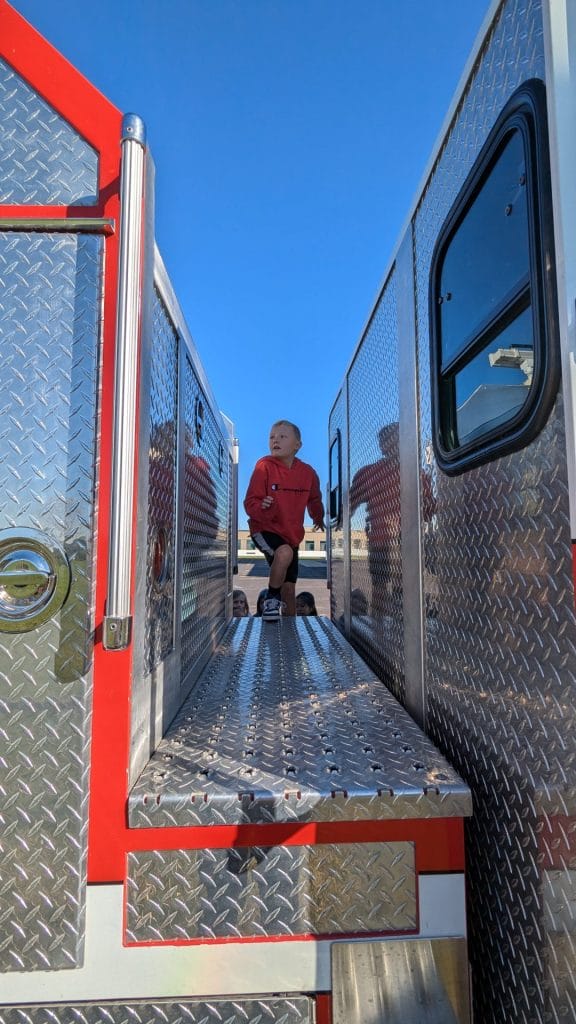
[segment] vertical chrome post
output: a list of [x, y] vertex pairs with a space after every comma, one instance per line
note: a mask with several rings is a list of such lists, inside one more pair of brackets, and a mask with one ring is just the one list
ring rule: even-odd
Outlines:
[[138, 345], [140, 325], [144, 171], [145, 159], [145, 125], [135, 114], [128, 114], [123, 118], [120, 199], [120, 239], [116, 329], [111, 506], [107, 601], [103, 635], [104, 648], [111, 650], [125, 649], [130, 641], [132, 616], [130, 599], [133, 522], [134, 459], [136, 435], [136, 412]]

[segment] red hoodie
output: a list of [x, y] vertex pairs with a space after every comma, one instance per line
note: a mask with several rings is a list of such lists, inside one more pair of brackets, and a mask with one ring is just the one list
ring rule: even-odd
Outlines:
[[[274, 456], [265, 456], [256, 463], [245, 498], [244, 507], [249, 517], [249, 527], [251, 534], [266, 531], [276, 533], [293, 547], [297, 547], [304, 536], [304, 515], [307, 510], [315, 525], [322, 523], [324, 515], [318, 476], [311, 466], [296, 458], [290, 468]], [[269, 509], [262, 509], [262, 501], [267, 495], [275, 499]]]

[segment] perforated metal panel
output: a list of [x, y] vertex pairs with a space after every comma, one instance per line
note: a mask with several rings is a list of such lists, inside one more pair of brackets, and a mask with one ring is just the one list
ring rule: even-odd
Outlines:
[[151, 349], [150, 449], [149, 454], [148, 521], [145, 647], [147, 671], [152, 671], [172, 649], [174, 640], [174, 590], [176, 573], [175, 552], [177, 404], [178, 390], [178, 339], [161, 298], [155, 289], [153, 309], [153, 343]]
[[279, 998], [240, 1000], [195, 1000], [174, 1002], [124, 1003], [80, 1003], [73, 1005], [56, 1004], [48, 1006], [35, 1006], [6, 1008], [2, 1010], [2, 1024], [100, 1024], [104, 1021], [114, 1024], [167, 1024], [261, 1024], [313, 1024], [314, 1018], [313, 1000], [298, 996], [293, 998]]
[[[472, 786], [475, 814], [467, 829], [468, 881], [475, 1020], [481, 1024], [537, 1024], [575, 1019], [576, 918], [572, 886], [576, 742], [574, 656], [576, 642], [562, 405], [559, 399], [544, 431], [529, 448], [453, 479], [441, 475], [432, 463], [437, 504], [436, 528], [425, 533], [427, 609], [426, 642], [428, 719], [431, 735]], [[428, 311], [428, 284], [432, 252], [439, 230], [492, 125], [511, 93], [528, 77], [543, 77], [543, 46], [540, 4], [513, 0], [505, 5], [491, 34], [416, 215], [415, 228], [421, 446], [431, 450]]]
[[83, 935], [89, 722], [91, 695], [91, 656], [96, 400], [101, 283], [102, 241], [96, 235], [0, 233], [1, 342], [0, 387], [0, 529], [34, 528], [43, 531], [64, 547], [72, 569], [72, 589], [61, 613], [27, 633], [0, 633], [0, 706], [2, 711], [1, 794], [2, 837], [9, 839], [0, 862], [0, 959], [3, 970], [71, 967], [81, 962]]
[[349, 418], [351, 589], [354, 601], [351, 638], [364, 657], [374, 666], [398, 699], [403, 699], [404, 648], [403, 641], [402, 577], [400, 526], [400, 469], [398, 439], [399, 404], [398, 391], [398, 351], [395, 279], [392, 274], [382, 294], [348, 375], [349, 395]]
[[416, 881], [413, 843], [378, 843], [165, 851], [130, 854], [128, 862], [127, 941], [138, 942], [224, 938], [400, 932], [417, 929]]
[[205, 650], [210, 638], [224, 622], [227, 572], [227, 530], [229, 511], [229, 464], [214, 417], [201, 390], [190, 359], [186, 355], [183, 384], [184, 436], [182, 560], [183, 564], [182, 603], [182, 675], [183, 679]]
[[429, 741], [331, 623], [322, 618], [300, 617], [269, 625], [256, 618], [235, 620], [229, 627], [214, 656], [133, 789], [129, 799], [129, 823], [136, 827], [221, 824], [249, 824], [274, 822], [462, 816], [470, 813], [469, 791]]
[[94, 149], [33, 89], [4, 61], [0, 59], [0, 122], [2, 126], [2, 144], [0, 148], [0, 204], [66, 204], [89, 205], [98, 202], [98, 156]]

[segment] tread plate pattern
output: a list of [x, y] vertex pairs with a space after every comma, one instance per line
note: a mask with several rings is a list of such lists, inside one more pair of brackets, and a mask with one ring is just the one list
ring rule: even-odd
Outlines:
[[[146, 668], [149, 673], [166, 657], [173, 647], [174, 632], [175, 533], [177, 405], [177, 367], [178, 349], [177, 336], [161, 298], [155, 289], [153, 304], [153, 340], [151, 352], [150, 439], [148, 471], [149, 475], [148, 498], [148, 536], [146, 574], [146, 619], [145, 636]], [[154, 550], [160, 535], [165, 538], [166, 577], [160, 580], [155, 577]]]
[[87, 815], [89, 719], [91, 696], [91, 663], [92, 567], [98, 343], [100, 324], [102, 240], [94, 235], [5, 233], [0, 233], [0, 336], [3, 356], [0, 368], [0, 528], [38, 528], [64, 546], [72, 569], [72, 589], [60, 613], [35, 630], [18, 634], [0, 633], [0, 710], [2, 718], [2, 748], [0, 754], [0, 805], [2, 840], [7, 844], [0, 863], [0, 963], [3, 971], [73, 967], [82, 955]]
[[[393, 431], [399, 420], [398, 377], [398, 347], [395, 274], [386, 284], [349, 372], [349, 426], [351, 558], [351, 637], [360, 653], [374, 667], [398, 700], [404, 697], [404, 633], [402, 591], [402, 556], [400, 534], [400, 477], [398, 435], [397, 430], [388, 446], [385, 461], [380, 445], [380, 432], [387, 425]], [[366, 643], [366, 619], [371, 627], [370, 636], [375, 642]]]
[[454, 771], [332, 624], [323, 618], [302, 617], [271, 624], [256, 618], [236, 619], [228, 628], [213, 657], [133, 789], [129, 799], [129, 821], [132, 826], [239, 824], [304, 821], [460, 816], [470, 813], [469, 792]]
[[[574, 674], [576, 640], [562, 405], [560, 398], [545, 429], [530, 447], [452, 479], [433, 469], [437, 502], [437, 529], [424, 539], [428, 581], [435, 585], [427, 595], [427, 606], [436, 612], [426, 623], [427, 692], [430, 733], [473, 789], [474, 818], [466, 827], [474, 1021], [483, 1024], [555, 1024], [576, 1018], [576, 911], [572, 895], [576, 798], [576, 680]], [[421, 449], [431, 445], [428, 310], [428, 285], [432, 251], [441, 226], [495, 120], [510, 95], [525, 79], [544, 76], [544, 51], [540, 4], [529, 0], [509, 0], [495, 22], [417, 212], [415, 227]]]
[[176, 1002], [102, 1003], [55, 1004], [50, 1006], [7, 1007], [2, 1009], [2, 1024], [102, 1024], [103, 1020], [109, 1024], [165, 1024], [314, 1024], [314, 1002], [307, 997], [279, 998], [266, 999], [234, 1000], [186, 1000]]
[[2, 144], [0, 148], [0, 204], [57, 205], [63, 204], [94, 205], [98, 198], [98, 156], [95, 150], [20, 76], [4, 61], [0, 59], [0, 122], [2, 126]]
[[282, 936], [399, 932], [417, 929], [416, 884], [413, 844], [409, 842], [379, 843], [167, 851], [129, 854], [128, 862], [127, 905], [127, 942], [134, 942]]
[[[190, 359], [186, 356], [183, 382], [184, 442], [182, 564], [182, 672], [183, 680], [209, 645], [216, 628], [224, 624], [226, 587], [228, 568], [228, 544], [227, 533], [229, 509], [228, 497], [230, 482], [228, 458], [220, 459], [221, 438], [215, 418], [201, 389]], [[201, 403], [203, 411], [203, 430], [199, 438], [196, 428], [197, 403]]]

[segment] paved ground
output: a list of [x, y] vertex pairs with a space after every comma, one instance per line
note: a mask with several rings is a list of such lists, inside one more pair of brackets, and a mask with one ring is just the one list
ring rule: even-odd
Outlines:
[[[314, 559], [310, 558], [306, 559], [300, 558], [299, 578], [296, 591], [297, 593], [303, 590], [311, 592], [314, 596], [317, 609], [319, 615], [329, 616], [329, 592], [326, 585], [326, 560], [322, 558]], [[247, 596], [251, 613], [254, 613], [259, 592], [267, 585], [268, 567], [264, 559], [251, 559], [241, 558], [239, 562], [239, 571], [234, 580], [234, 589], [243, 589]]]

